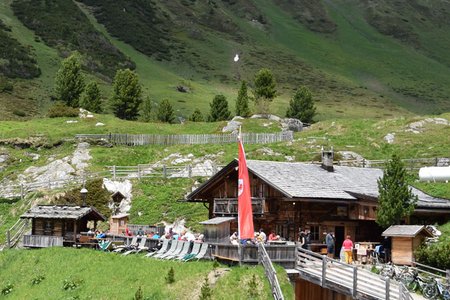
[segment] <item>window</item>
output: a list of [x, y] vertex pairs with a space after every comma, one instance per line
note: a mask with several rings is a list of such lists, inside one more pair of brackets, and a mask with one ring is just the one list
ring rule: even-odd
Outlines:
[[320, 228], [317, 224], [316, 226], [310, 226], [311, 240], [314, 241], [319, 241], [320, 239]]

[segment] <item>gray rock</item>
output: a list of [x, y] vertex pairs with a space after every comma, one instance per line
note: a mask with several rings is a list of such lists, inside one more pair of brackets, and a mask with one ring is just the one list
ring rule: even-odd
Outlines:
[[281, 121], [282, 130], [285, 131], [290, 131], [297, 132], [302, 131], [303, 127], [303, 123], [299, 120], [294, 118], [286, 118]]
[[236, 116], [234, 117], [233, 117], [232, 121], [241, 120], [242, 120], [246, 119], [240, 116]]
[[8, 160], [9, 156], [6, 154], [1, 154], [0, 157], [0, 163], [4, 163]]
[[394, 143], [395, 137], [395, 133], [388, 133], [384, 138], [385, 141], [389, 144], [390, 144]]
[[105, 126], [105, 124], [100, 122], [99, 122], [95, 124], [96, 127], [101, 126]]
[[227, 124], [222, 130], [222, 132], [235, 132], [239, 130], [239, 127], [242, 123], [238, 121], [234, 121], [232, 120], [227, 123]]
[[254, 115], [253, 115], [249, 118], [256, 119], [266, 119], [279, 122], [283, 119], [275, 115], [267, 114], [269, 115], [261, 114], [256, 114]]

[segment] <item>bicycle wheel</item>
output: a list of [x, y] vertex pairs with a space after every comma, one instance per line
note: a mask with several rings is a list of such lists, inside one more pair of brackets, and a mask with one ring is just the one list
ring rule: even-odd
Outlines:
[[424, 297], [428, 299], [437, 299], [437, 298], [439, 295], [439, 293], [436, 285], [431, 283], [429, 284], [425, 284], [422, 291]]

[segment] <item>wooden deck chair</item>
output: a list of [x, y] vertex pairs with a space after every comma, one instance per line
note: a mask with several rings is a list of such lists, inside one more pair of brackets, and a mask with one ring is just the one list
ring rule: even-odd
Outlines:
[[177, 246], [174, 250], [173, 252], [164, 254], [159, 258], [164, 259], [169, 259], [174, 256], [175, 256], [180, 253], [182, 249], [185, 242], [183, 241], [178, 241]]
[[159, 250], [152, 252], [149, 253], [144, 256], [149, 257], [151, 257], [157, 254], [161, 254], [165, 253], [168, 249], [169, 248], [169, 244], [170, 240], [167, 240], [167, 239], [163, 241], [163, 244]]
[[180, 242], [181, 246], [180, 248], [180, 246], [176, 249], [180, 251], [175, 251], [173, 254], [166, 257], [164, 258], [167, 259], [174, 259], [181, 255], [183, 255], [183, 256], [188, 253], [189, 250], [191, 245], [190, 246], [190, 242], [186, 241], [182, 242]]
[[178, 244], [178, 241], [176, 240], [171, 240], [171, 245], [168, 251], [162, 252], [164, 253], [157, 254], [151, 257], [157, 258], [161, 258], [164, 255], [168, 254], [169, 255], [173, 253], [176, 248]]
[[109, 252], [111, 250], [112, 246], [112, 242], [110, 241], [102, 241], [98, 243], [99, 249], [102, 251]]
[[199, 252], [202, 244], [200, 243], [195, 243], [194, 241], [194, 244], [190, 253], [187, 253], [184, 255], [183, 256], [179, 255], [176, 259], [183, 261], [192, 257], [195, 257]]
[[203, 243], [199, 252], [193, 259], [197, 259], [198, 260], [202, 259], [206, 256], [207, 252], [209, 249], [209, 244], [207, 243]]
[[128, 249], [133, 245], [136, 245], [138, 237], [136, 236], [134, 236], [129, 244], [118, 246], [112, 251], [117, 253], [122, 252]]
[[130, 246], [133, 247], [133, 248], [129, 250], [122, 254], [125, 256], [128, 255], [132, 253], [139, 253], [141, 251], [149, 249], [145, 245], [147, 241], [147, 239], [146, 237], [142, 237], [137, 247]]

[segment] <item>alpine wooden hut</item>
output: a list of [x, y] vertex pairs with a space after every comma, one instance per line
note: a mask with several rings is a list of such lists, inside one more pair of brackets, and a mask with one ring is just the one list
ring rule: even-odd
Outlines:
[[[262, 228], [267, 233], [272, 230], [287, 240], [297, 241], [300, 230], [310, 230], [313, 246], [323, 247], [324, 232], [335, 231], [337, 254], [346, 235], [350, 235], [354, 241], [380, 241], [382, 230], [375, 222], [378, 197], [377, 179], [384, 175], [382, 169], [339, 166], [333, 166], [332, 152], [324, 152], [322, 156], [322, 165], [309, 163], [246, 160], [250, 177], [255, 230]], [[237, 216], [237, 193], [238, 161], [234, 160], [192, 192], [185, 197], [188, 202], [203, 202], [209, 211], [209, 218]], [[416, 208], [410, 219], [410, 223], [440, 223], [450, 220], [450, 200], [432, 197], [412, 187], [412, 192], [418, 196]], [[237, 222], [231, 222], [231, 232], [237, 229]]]
[[88, 231], [88, 221], [93, 221], [95, 228], [98, 221], [104, 221], [107, 219], [93, 207], [61, 205], [40, 205], [32, 207], [20, 217], [31, 219], [32, 229], [30, 235], [24, 235], [23, 244], [26, 247], [44, 247], [70, 245], [76, 243], [78, 235], [82, 232]]

